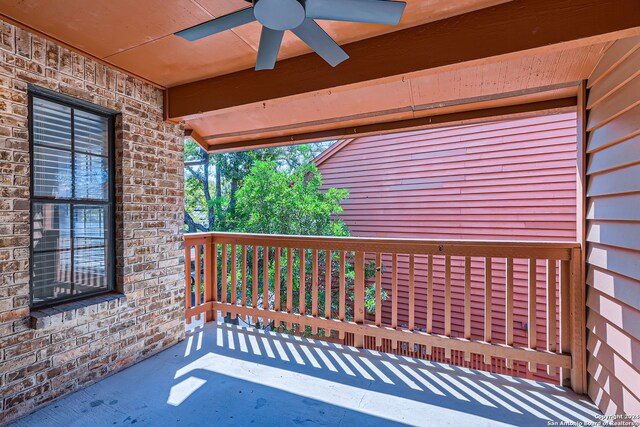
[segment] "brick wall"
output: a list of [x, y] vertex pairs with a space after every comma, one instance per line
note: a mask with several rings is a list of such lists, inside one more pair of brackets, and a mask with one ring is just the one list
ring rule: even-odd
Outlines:
[[[184, 296], [183, 243], [183, 183], [182, 126], [162, 122], [163, 91], [6, 23], [0, 21], [0, 425], [151, 355], [183, 339]], [[94, 297], [93, 304], [66, 305], [65, 311], [50, 309], [33, 318], [29, 308], [29, 187], [30, 175], [27, 107], [27, 87], [30, 83], [122, 112], [116, 125], [117, 287], [121, 295], [102, 299]]]

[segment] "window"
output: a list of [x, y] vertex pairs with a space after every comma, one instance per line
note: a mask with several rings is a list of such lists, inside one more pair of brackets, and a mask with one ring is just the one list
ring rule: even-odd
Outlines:
[[114, 148], [113, 144], [114, 116], [84, 103], [76, 103], [67, 99], [31, 91], [30, 95], [31, 181], [31, 306], [36, 307], [48, 306], [59, 302], [113, 290], [115, 274], [114, 240]]

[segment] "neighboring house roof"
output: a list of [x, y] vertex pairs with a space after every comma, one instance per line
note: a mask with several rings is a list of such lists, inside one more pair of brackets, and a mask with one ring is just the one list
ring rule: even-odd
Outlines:
[[318, 166], [319, 166], [328, 159], [352, 141], [355, 139], [353, 138], [343, 139], [338, 141], [322, 152], [311, 161]]

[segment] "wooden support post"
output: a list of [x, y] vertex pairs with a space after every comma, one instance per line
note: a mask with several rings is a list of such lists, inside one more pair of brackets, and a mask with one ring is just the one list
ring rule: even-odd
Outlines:
[[581, 249], [572, 249], [571, 267], [570, 290], [572, 328], [571, 349], [573, 364], [571, 374], [571, 387], [577, 393], [582, 394], [587, 392], [586, 355], [586, 307], [585, 303], [586, 281], [586, 241], [587, 225], [586, 220], [587, 214], [586, 210], [587, 202], [586, 196], [587, 186], [587, 103], [588, 99], [587, 90], [587, 82], [583, 80], [578, 88], [577, 105], [577, 173], [576, 189], [577, 203], [576, 216], [577, 224], [577, 238], [581, 245]]
[[585, 286], [583, 279], [583, 270], [582, 257], [580, 249], [573, 249], [571, 263], [570, 293], [571, 333], [571, 351], [572, 359], [571, 382], [571, 387], [577, 394], [583, 394], [587, 392], [586, 376], [586, 323]]
[[[354, 285], [354, 322], [358, 324], [363, 324], [365, 319], [365, 309], [364, 305], [365, 291], [364, 258], [364, 252], [359, 251], [355, 253], [355, 263], [354, 270], [355, 274]], [[354, 346], [361, 349], [364, 345], [364, 336], [360, 334], [354, 334]]]

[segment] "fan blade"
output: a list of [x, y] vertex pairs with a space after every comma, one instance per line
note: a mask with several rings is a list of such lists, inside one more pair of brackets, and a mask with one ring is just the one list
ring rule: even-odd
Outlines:
[[305, 19], [305, 21], [298, 27], [291, 31], [310, 47], [327, 62], [334, 67], [350, 57], [313, 19]]
[[399, 1], [375, 0], [306, 0], [305, 4], [306, 18], [342, 21], [381, 24], [397, 25], [401, 19], [406, 3]]
[[200, 24], [178, 32], [174, 34], [189, 41], [193, 41], [230, 29], [255, 21], [256, 19], [253, 12], [253, 8], [250, 7]]
[[274, 69], [284, 33], [284, 31], [273, 30], [263, 26], [260, 41], [256, 65], [255, 69], [259, 70]]

